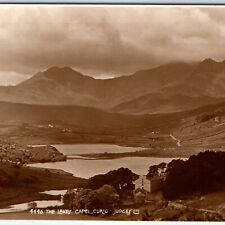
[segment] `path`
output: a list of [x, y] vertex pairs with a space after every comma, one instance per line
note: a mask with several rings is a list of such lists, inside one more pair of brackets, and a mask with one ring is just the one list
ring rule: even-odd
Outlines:
[[173, 140], [177, 142], [177, 146], [180, 147], [181, 147], [181, 140], [176, 138], [176, 137], [171, 134], [170, 135], [170, 136]]

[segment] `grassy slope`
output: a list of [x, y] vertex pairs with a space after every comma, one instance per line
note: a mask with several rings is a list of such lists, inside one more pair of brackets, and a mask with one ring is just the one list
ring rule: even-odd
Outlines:
[[[182, 151], [195, 152], [196, 147], [200, 149], [209, 147], [222, 148], [221, 142], [225, 139], [225, 126], [215, 127], [209, 120], [204, 123], [196, 122], [196, 117], [207, 112], [213, 112], [224, 108], [224, 103], [215, 104], [206, 106], [193, 110], [177, 113], [150, 115], [141, 115], [137, 116], [131, 115], [125, 115], [105, 112], [94, 108], [74, 106], [42, 106], [21, 104], [7, 103], [1, 102], [0, 118], [2, 118], [0, 126], [0, 137], [11, 137], [9, 138], [28, 144], [65, 143], [110, 143], [128, 146], [139, 146], [148, 147], [160, 150], [164, 149], [173, 148], [182, 153]], [[170, 136], [171, 132], [176, 137], [180, 139], [182, 147], [178, 148], [177, 144]], [[53, 124], [55, 127], [48, 127], [48, 124]], [[64, 130], [69, 128], [70, 132], [64, 132]]]

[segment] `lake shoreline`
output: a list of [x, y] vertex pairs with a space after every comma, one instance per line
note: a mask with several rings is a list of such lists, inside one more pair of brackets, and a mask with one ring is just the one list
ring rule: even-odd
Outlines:
[[[59, 199], [59, 195], [53, 195], [40, 192], [52, 190], [64, 190], [82, 187], [86, 186], [86, 179], [73, 176], [72, 174], [62, 170], [57, 170], [49, 168], [40, 168], [28, 166], [15, 167], [15, 166], [9, 164], [5, 165], [0, 163], [0, 170], [4, 173], [10, 174], [12, 181], [5, 178], [1, 174], [2, 183], [0, 189], [0, 208], [5, 208], [15, 204], [19, 204], [32, 201], [43, 200], [54, 200]], [[10, 183], [13, 182], [13, 185]], [[3, 182], [4, 178], [4, 184]]]
[[[139, 146], [139, 147], [135, 146], [135, 147], [119, 145], [119, 144], [100, 143], [88, 144], [79, 144], [50, 144], [53, 146], [60, 152], [67, 156], [67, 160], [75, 157], [73, 156], [77, 156], [82, 159], [82, 156], [84, 160], [96, 160], [103, 159], [101, 160], [115, 159], [127, 157], [150, 157], [171, 158], [187, 158], [202, 151], [205, 151], [205, 148], [194, 147], [186, 146], [180, 146], [164, 148], [157, 147], [157, 148]], [[66, 149], [69, 145], [74, 147], [74, 152], [71, 146], [70, 153], [64, 152], [63, 145]], [[101, 148], [105, 146], [107, 147], [110, 146], [117, 148], [116, 151], [106, 148], [103, 152]], [[83, 146], [95, 146], [96, 148], [95, 153], [91, 147], [90, 150], [84, 149], [88, 147], [83, 148]], [[77, 148], [81, 148], [81, 150], [77, 152]], [[220, 150], [218, 149], [212, 149], [215, 150]]]
[[[96, 153], [80, 154], [76, 154], [80, 159], [87, 160], [106, 160], [123, 158], [130, 157], [142, 157], [161, 158], [188, 158], [191, 154], [192, 153], [180, 151], [179, 153], [174, 149], [168, 149], [168, 151], [164, 151], [156, 149], [145, 149], [147, 150], [143, 150], [132, 152], [112, 153]], [[72, 155], [68, 157], [68, 159], [72, 159], [73, 155]]]
[[[84, 185], [87, 179], [88, 179], [92, 176], [102, 174], [121, 167], [126, 167], [132, 169], [133, 166], [136, 165], [137, 157], [139, 161], [141, 166], [141, 170], [146, 174], [150, 165], [159, 163], [162, 161], [169, 161], [173, 159], [175, 155], [173, 154], [171, 158], [164, 154], [159, 154], [158, 150], [146, 149], [141, 150], [137, 151], [135, 147], [133, 151], [129, 151], [128, 152], [129, 148], [125, 148], [126, 152], [97, 153], [77, 154], [78, 158], [72, 159], [56, 146], [52, 145], [60, 154], [68, 156], [66, 161], [39, 162], [37, 168], [35, 163], [31, 163], [18, 168], [18, 170], [25, 169], [30, 173], [29, 178], [32, 174], [39, 175], [44, 174], [44, 176], [41, 176], [42, 181], [46, 179], [46, 184], [43, 186], [34, 183], [32, 187], [20, 188], [18, 195], [4, 200], [0, 205], [0, 208], [9, 206], [10, 205], [39, 200], [57, 199], [60, 196], [45, 194], [41, 194], [40, 192], [51, 190], [61, 190], [65, 189], [76, 188]], [[104, 146], [108, 150], [112, 149], [112, 151], [116, 149], [116, 151], [122, 151], [123, 147], [119, 146], [109, 145], [101, 145], [103, 144], [94, 145], [94, 148], [86, 144], [87, 149], [85, 150], [87, 151], [95, 149], [99, 149], [104, 150]], [[89, 167], [91, 168], [91, 174], [82, 176]], [[96, 165], [102, 165], [104, 169], [102, 170], [96, 167]], [[48, 183], [49, 175], [51, 178], [53, 183]], [[85, 167], [79, 167], [79, 164], [83, 165], [85, 160]], [[141, 161], [142, 158], [145, 162], [143, 166]], [[70, 171], [74, 167], [75, 174], [71, 171]], [[109, 164], [110, 161], [110, 166], [104, 166], [105, 164]], [[45, 146], [43, 144], [41, 148], [42, 150]], [[5, 189], [6, 196], [8, 190]], [[34, 147], [38, 149], [40, 147], [36, 146]], [[72, 152], [74, 146], [71, 146]], [[132, 164], [133, 159], [135, 163]], [[0, 200], [3, 200], [1, 197], [0, 195]], [[34, 191], [34, 194], [30, 193]], [[64, 145], [67, 147], [69, 145]], [[50, 167], [45, 167], [48, 165]], [[64, 180], [65, 182], [61, 181]]]

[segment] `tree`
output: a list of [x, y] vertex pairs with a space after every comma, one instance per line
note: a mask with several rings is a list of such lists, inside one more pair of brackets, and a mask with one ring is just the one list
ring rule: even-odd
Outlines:
[[112, 186], [108, 185], [103, 185], [102, 187], [96, 190], [86, 189], [81, 190], [77, 193], [70, 192], [65, 194], [63, 200], [64, 198], [64, 204], [67, 208], [72, 209], [86, 209], [90, 210], [97, 209], [105, 209], [110, 210], [112, 209], [118, 204], [119, 200], [119, 196], [116, 191]]
[[73, 206], [73, 199], [74, 199], [76, 194], [74, 190], [68, 190], [63, 197], [63, 203], [66, 208], [71, 209]]
[[224, 175], [225, 171], [225, 152], [204, 151], [196, 155], [191, 156], [187, 161], [178, 160], [180, 161], [175, 161], [169, 165], [168, 169], [168, 173], [165, 185], [163, 191], [164, 197], [171, 199], [181, 198], [189, 195], [198, 194], [204, 194], [208, 193], [224, 188], [225, 184], [225, 179]]
[[111, 186], [106, 184], [106, 185], [103, 186], [96, 191], [100, 197], [101, 203], [101, 207], [103, 207], [103, 209], [113, 209], [115, 205], [117, 205], [119, 201], [119, 196], [116, 191], [114, 187]]
[[96, 191], [95, 190], [90, 192], [89, 192], [85, 200], [84, 205], [85, 203], [85, 208], [91, 210], [103, 208], [102, 205], [102, 200], [100, 194]]
[[87, 209], [87, 202], [91, 192], [93, 191], [90, 189], [84, 189], [80, 190], [75, 196], [74, 194], [74, 198], [72, 200], [72, 208], [83, 209]]
[[132, 171], [126, 168], [119, 168], [118, 170], [114, 170], [107, 173], [103, 175], [97, 175], [89, 179], [87, 186], [89, 188], [93, 189], [97, 189], [101, 187], [105, 184], [111, 185], [112, 186], [119, 192], [122, 190], [127, 189], [129, 190], [134, 189], [133, 181], [135, 176], [136, 175], [132, 173]]
[[148, 172], [147, 177], [150, 178], [157, 176], [158, 176], [159, 172], [159, 170], [164, 170], [167, 166], [167, 164], [163, 162], [157, 165], [150, 166]]
[[215, 116], [216, 116], [214, 112], [210, 113], [205, 113], [200, 115], [196, 117], [196, 121], [200, 123], [203, 122], [205, 122], [213, 118], [215, 118]]

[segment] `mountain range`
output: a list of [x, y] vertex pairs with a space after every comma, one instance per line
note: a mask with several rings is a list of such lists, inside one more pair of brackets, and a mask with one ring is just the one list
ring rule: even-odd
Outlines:
[[225, 61], [221, 62], [217, 62], [211, 59], [206, 59], [199, 63], [173, 63], [160, 66], [151, 69], [139, 71], [134, 74], [105, 80], [95, 79], [89, 76], [83, 74], [68, 67], [59, 68], [57, 67], [52, 67], [42, 72], [37, 73], [29, 79], [15, 86], [0, 87], [0, 101], [40, 105], [56, 105], [79, 106], [98, 108], [105, 111], [127, 114], [150, 114], [176, 112], [193, 109], [205, 105], [225, 101]]

